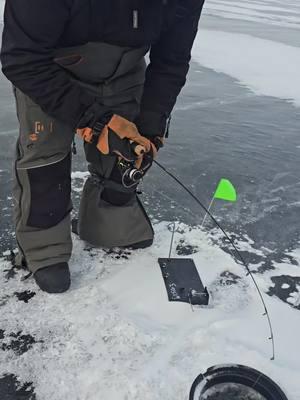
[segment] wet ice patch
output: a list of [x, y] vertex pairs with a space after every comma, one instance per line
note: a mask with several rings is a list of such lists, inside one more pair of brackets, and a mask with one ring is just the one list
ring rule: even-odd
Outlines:
[[300, 276], [280, 275], [271, 277], [271, 282], [272, 280], [273, 286], [269, 290], [269, 295], [275, 295], [287, 303], [300, 310]]

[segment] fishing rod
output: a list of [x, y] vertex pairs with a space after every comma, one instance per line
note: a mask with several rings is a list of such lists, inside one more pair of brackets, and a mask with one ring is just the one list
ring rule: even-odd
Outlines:
[[257, 283], [255, 278], [248, 265], [241, 253], [238, 249], [234, 242], [229, 235], [216, 219], [211, 213], [193, 192], [173, 174], [169, 171], [161, 164], [158, 161], [154, 160], [153, 161], [156, 165], [170, 177], [194, 199], [197, 203], [207, 214], [215, 224], [221, 231], [225, 237], [229, 242], [232, 246], [239, 259], [238, 261], [231, 251], [231, 253], [238, 263], [239, 265], [240, 263], [246, 268], [247, 276], [250, 276], [254, 284], [259, 296], [264, 309], [263, 316], [266, 316], [268, 322], [270, 333], [269, 341], [271, 339], [272, 347], [272, 354], [271, 361], [275, 360], [275, 343], [273, 327], [269, 312], [263, 296], [261, 291]]

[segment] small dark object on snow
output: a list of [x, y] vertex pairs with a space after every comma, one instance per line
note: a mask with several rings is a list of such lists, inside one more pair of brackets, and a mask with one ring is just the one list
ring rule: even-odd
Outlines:
[[34, 297], [36, 294], [37, 293], [27, 290], [23, 292], [16, 292], [13, 294], [17, 297], [19, 301], [24, 301], [22, 302], [28, 303], [30, 299]]
[[193, 260], [188, 258], [159, 258], [158, 260], [165, 283], [168, 295], [169, 301], [176, 301], [189, 303], [192, 305], [208, 305], [209, 301], [209, 294], [206, 288], [204, 287]]
[[230, 364], [211, 367], [204, 374], [200, 374], [193, 383], [188, 400], [218, 400], [222, 399], [249, 400], [255, 399], [260, 400], [288, 400], [286, 396], [277, 384], [270, 379], [269, 377], [254, 369], [243, 365]]
[[[24, 354], [30, 350], [33, 346], [34, 344], [38, 343], [42, 343], [42, 341], [36, 341], [36, 340], [33, 336], [29, 334], [25, 335], [22, 331], [20, 331], [16, 333], [11, 333], [6, 337], [2, 336], [1, 340], [7, 339], [5, 342], [0, 345], [0, 349], [3, 351], [8, 351], [12, 350], [15, 354], [15, 355], [20, 356]], [[1, 397], [0, 398], [2, 400]]]

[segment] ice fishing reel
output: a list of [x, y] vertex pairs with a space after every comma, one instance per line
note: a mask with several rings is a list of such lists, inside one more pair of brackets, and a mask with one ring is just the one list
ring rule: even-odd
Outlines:
[[139, 184], [142, 179], [144, 175], [144, 171], [141, 169], [136, 168], [135, 163], [136, 162], [132, 162], [122, 159], [120, 159], [117, 165], [119, 170], [121, 174], [122, 182], [123, 186], [127, 188], [131, 187], [136, 186]]
[[[124, 187], [127, 188], [136, 187], [140, 183], [148, 169], [149, 169], [152, 163], [153, 159], [148, 163], [143, 162], [141, 167], [139, 168], [136, 167], [136, 160], [129, 161], [121, 157], [118, 161], [117, 166], [121, 175], [121, 180]], [[147, 159], [147, 155], [144, 147], [133, 142], [130, 145], [133, 153], [138, 156], [143, 156], [145, 161]]]

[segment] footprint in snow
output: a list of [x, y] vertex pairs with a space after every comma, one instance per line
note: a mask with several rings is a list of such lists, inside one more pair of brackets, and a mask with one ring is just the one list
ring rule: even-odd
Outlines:
[[250, 299], [250, 294], [248, 294], [248, 283], [243, 280], [239, 276], [232, 273], [228, 271], [224, 271], [217, 279], [210, 284], [209, 288], [209, 292], [211, 297], [210, 306], [215, 307], [221, 308], [225, 311], [231, 312], [235, 310], [240, 309], [244, 307], [249, 303]]

